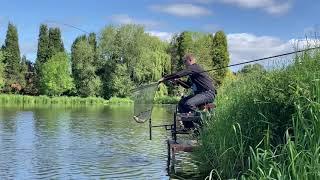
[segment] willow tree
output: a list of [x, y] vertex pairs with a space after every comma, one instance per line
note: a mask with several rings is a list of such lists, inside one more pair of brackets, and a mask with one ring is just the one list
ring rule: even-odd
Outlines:
[[[104, 89], [104, 93], [106, 97], [115, 96], [126, 96], [128, 91], [122, 91], [124, 88], [128, 90], [138, 85], [158, 80], [166, 71], [170, 70], [170, 57], [167, 53], [167, 43], [161, 41], [159, 38], [151, 36], [145, 32], [143, 26], [133, 25], [123, 25], [125, 26], [115, 27], [109, 26], [102, 31], [98, 46], [99, 57], [103, 59], [104, 65], [103, 82], [105, 86]], [[126, 82], [125, 87], [118, 82]]]

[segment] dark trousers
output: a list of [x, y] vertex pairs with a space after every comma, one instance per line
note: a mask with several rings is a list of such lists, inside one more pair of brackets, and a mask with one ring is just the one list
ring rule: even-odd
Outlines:
[[[192, 95], [190, 95], [181, 99], [178, 104], [178, 111], [179, 113], [183, 113], [194, 112], [197, 108], [200, 105], [213, 102], [215, 95], [212, 91], [206, 91], [204, 92], [196, 93]], [[183, 123], [186, 128], [190, 128], [193, 127], [193, 123], [191, 122], [183, 122]]]

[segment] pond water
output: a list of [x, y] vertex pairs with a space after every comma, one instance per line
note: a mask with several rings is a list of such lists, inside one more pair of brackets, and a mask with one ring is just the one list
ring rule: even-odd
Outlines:
[[[165, 141], [169, 136], [167, 132], [162, 128], [157, 128], [153, 129], [153, 140], [149, 141], [148, 123], [142, 124], [138, 124], [132, 119], [133, 113], [133, 107], [129, 105], [113, 105], [111, 106], [66, 108], [56, 107], [0, 107], [0, 179], [169, 179], [166, 169], [167, 149]], [[174, 106], [156, 106], [153, 111], [153, 124], [167, 124], [171, 122]]]

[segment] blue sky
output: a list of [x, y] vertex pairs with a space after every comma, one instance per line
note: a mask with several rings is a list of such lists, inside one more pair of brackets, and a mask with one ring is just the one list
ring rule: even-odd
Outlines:
[[299, 1], [297, 0], [160, 0], [156, 1], [146, 0], [93, 0], [89, 1], [85, 0], [56, 0], [52, 1], [46, 0], [39, 1], [33, 0], [26, 1], [10, 0], [1, 0], [0, 11], [0, 43], [3, 45], [8, 21], [12, 22], [18, 27], [20, 48], [22, 53], [27, 55], [28, 59], [35, 60], [39, 25], [46, 22], [49, 26], [61, 26], [64, 43], [67, 50], [70, 51], [70, 46], [75, 37], [83, 33], [81, 31], [62, 25], [64, 23], [73, 25], [90, 32], [98, 32], [105, 26], [111, 24], [125, 24], [132, 23], [143, 24], [148, 32], [165, 40], [170, 38], [173, 33], [180, 32], [186, 30], [208, 32], [213, 33], [218, 30], [224, 30], [228, 36], [229, 48], [231, 55], [232, 63], [238, 62], [248, 59], [262, 57], [288, 51], [292, 48], [292, 45], [295, 40], [303, 38], [306, 33], [320, 30], [319, 26], [320, 8], [320, 1], [312, 0]]

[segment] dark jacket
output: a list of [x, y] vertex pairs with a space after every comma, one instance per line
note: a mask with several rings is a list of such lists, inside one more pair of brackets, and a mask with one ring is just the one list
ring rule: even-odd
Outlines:
[[216, 94], [216, 90], [213, 84], [213, 81], [209, 76], [202, 68], [202, 67], [197, 64], [194, 64], [187, 66], [187, 68], [178, 72], [174, 73], [170, 75], [164, 76], [164, 81], [178, 78], [186, 76], [190, 76], [189, 77], [192, 82], [196, 87], [198, 93], [207, 91], [211, 91], [215, 94]]

